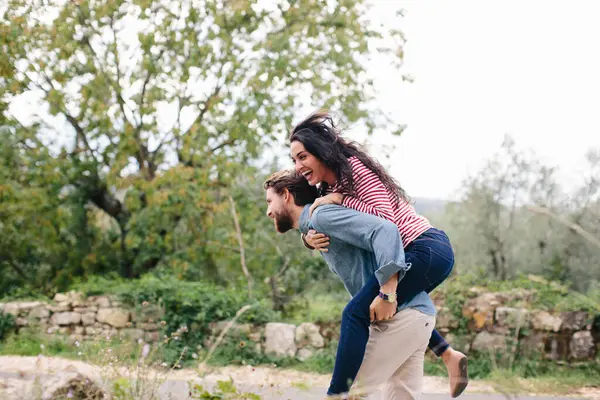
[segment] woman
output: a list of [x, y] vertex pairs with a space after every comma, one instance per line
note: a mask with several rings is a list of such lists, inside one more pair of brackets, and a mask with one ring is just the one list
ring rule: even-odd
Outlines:
[[[444, 232], [433, 227], [425, 217], [418, 215], [410, 204], [404, 191], [377, 161], [373, 159], [354, 143], [345, 141], [327, 113], [322, 111], [313, 114], [294, 128], [289, 136], [291, 155], [297, 172], [303, 175], [311, 185], [319, 185], [321, 195], [311, 208], [311, 212], [317, 207], [324, 204], [338, 204], [387, 219], [397, 225], [402, 239], [407, 263], [411, 263], [411, 268], [398, 284], [396, 291], [397, 303], [403, 303], [422, 291], [430, 292], [448, 277], [454, 265], [454, 258], [450, 241]], [[348, 391], [350, 382], [354, 381], [361, 364], [368, 339], [368, 326], [375, 318], [370, 313], [371, 304], [375, 304], [387, 295], [379, 286], [376, 279], [372, 278], [345, 308], [342, 320], [342, 327], [333, 376], [328, 394], [338, 394]], [[467, 386], [467, 359], [465, 355], [451, 348], [440, 334], [434, 329], [428, 347], [445, 362], [450, 378], [450, 389], [452, 397], [460, 395]], [[329, 239], [326, 235], [311, 231], [302, 238], [307, 247], [326, 252]], [[360, 337], [360, 346], [350, 349], [345, 346], [350, 343], [344, 332], [353, 332]], [[358, 342], [354, 336], [352, 343]], [[382, 319], [389, 319], [389, 314]], [[346, 329], [351, 324], [353, 328]]]

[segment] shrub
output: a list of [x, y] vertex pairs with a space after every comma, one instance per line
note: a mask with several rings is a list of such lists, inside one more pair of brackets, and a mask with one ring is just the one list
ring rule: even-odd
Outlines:
[[[259, 324], [281, 319], [279, 313], [272, 311], [269, 304], [263, 300], [249, 299], [246, 292], [220, 287], [210, 283], [182, 281], [170, 276], [159, 277], [152, 275], [146, 275], [136, 280], [110, 280], [102, 278], [95, 278], [84, 284], [80, 284], [77, 289], [83, 291], [86, 295], [105, 294], [115, 294], [126, 304], [132, 307], [140, 307], [147, 303], [161, 308], [164, 312], [165, 334], [169, 335], [182, 327], [187, 327], [187, 333], [172, 341], [166, 347], [164, 357], [167, 362], [176, 362], [185, 347], [192, 350], [201, 345], [209, 333], [208, 326], [210, 322], [232, 319], [239, 309], [247, 304], [252, 307], [240, 317], [239, 322], [245, 322]], [[189, 351], [185, 359], [190, 358]]]
[[5, 337], [5, 336], [14, 331], [15, 325], [15, 320], [13, 315], [11, 314], [6, 313], [6, 314], [0, 311], [0, 343]]

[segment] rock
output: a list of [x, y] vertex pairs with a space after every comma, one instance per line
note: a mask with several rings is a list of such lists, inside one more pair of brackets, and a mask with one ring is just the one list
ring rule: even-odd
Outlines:
[[81, 323], [81, 314], [72, 312], [62, 312], [58, 313], [54, 313], [50, 319], [50, 323], [54, 325], [63, 325], [61, 326], [70, 325], [75, 325]]
[[97, 334], [97, 329], [90, 326], [86, 326], [84, 331], [86, 335], [93, 335]]
[[76, 307], [72, 310], [75, 312], [81, 313], [81, 314], [93, 312], [95, 312], [99, 309], [96, 307], [93, 306], [89, 307]]
[[15, 322], [16, 326], [20, 327], [27, 326], [28, 324], [28, 319], [19, 317], [15, 319]]
[[144, 337], [146, 341], [151, 342], [158, 342], [156, 341], [160, 340], [160, 333], [157, 331], [154, 331], [150, 332], [146, 332]]
[[33, 309], [40, 306], [44, 306], [45, 304], [39, 301], [35, 301], [31, 302], [24, 302], [16, 303], [17, 306], [19, 310], [19, 313], [23, 313], [24, 314], [28, 313]]
[[535, 332], [521, 339], [519, 343], [519, 348], [520, 354], [527, 358], [538, 355], [544, 353], [545, 345], [546, 340], [547, 342], [547, 334], [542, 332]]
[[85, 331], [85, 328], [82, 326], [75, 326], [74, 330], [74, 334], [79, 335], [83, 335]]
[[[252, 328], [250, 324], [236, 324], [234, 323], [231, 327], [227, 333], [227, 335], [238, 335], [242, 334], [248, 336], [251, 332], [251, 328]], [[213, 336], [217, 336], [229, 325], [229, 321], [220, 321], [216, 322], [210, 322], [209, 327]]]
[[516, 328], [518, 327], [522, 329], [528, 328], [530, 324], [530, 316], [528, 310], [521, 308], [501, 307], [497, 307], [495, 313], [496, 325], [501, 327]]
[[534, 314], [532, 320], [532, 325], [534, 329], [539, 330], [551, 331], [558, 332], [560, 329], [562, 324], [562, 320], [560, 317], [552, 315], [545, 311], [541, 311]]
[[296, 355], [297, 359], [303, 362], [310, 358], [314, 353], [314, 350], [309, 347], [305, 347], [300, 349], [299, 349]]
[[451, 333], [449, 333], [443, 336], [449, 344], [450, 343], [453, 348], [464, 353], [468, 353], [471, 349], [471, 345], [472, 337], [468, 335], [462, 336], [456, 336]]
[[69, 332], [69, 328], [67, 327], [59, 327], [58, 332], [60, 334], [68, 334]]
[[146, 331], [155, 331], [159, 329], [159, 325], [154, 323], [144, 323], [137, 325], [141, 329], [142, 329]]
[[574, 331], [583, 330], [589, 322], [588, 313], [584, 311], [580, 311], [576, 312], [565, 312], [561, 313], [562, 324], [561, 329]]
[[509, 339], [508, 337], [501, 335], [491, 334], [485, 331], [484, 331], [477, 334], [472, 344], [472, 350], [483, 352], [494, 350], [506, 351], [507, 347], [507, 342]]
[[159, 305], [151, 303], [143, 303], [143, 305], [137, 308], [133, 313], [132, 317], [132, 321], [136, 322], [145, 323], [150, 323], [157, 322], [163, 319], [164, 315], [164, 311]]
[[57, 333], [60, 327], [56, 325], [55, 325], [47, 328], [46, 332], [48, 333], [46, 334], [52, 334]]
[[94, 298], [93, 302], [101, 309], [104, 308], [110, 308], [111, 306], [111, 304], [109, 298], [106, 296], [101, 296]]
[[116, 328], [121, 328], [126, 327], [127, 323], [129, 320], [129, 312], [125, 310], [118, 308], [100, 308], [96, 316], [97, 321], [103, 323], [108, 324]]
[[338, 340], [340, 336], [340, 327], [339, 323], [331, 322], [327, 322], [329, 323], [320, 324], [320, 332], [322, 336], [326, 339], [326, 341]]
[[19, 312], [19, 303], [5, 303], [3, 312], [6, 314], [10, 314], [16, 317], [18, 316]]
[[296, 329], [295, 325], [282, 323], [267, 323], [265, 330], [265, 353], [270, 354], [274, 354], [280, 356], [294, 357], [296, 352], [295, 337], [295, 331]]
[[484, 293], [475, 298], [467, 300], [467, 301], [463, 307], [462, 313], [464, 317], [470, 319], [470, 323], [474, 330], [480, 330], [484, 328], [493, 326], [494, 318], [494, 309], [508, 299], [504, 293]]
[[59, 293], [56, 293], [53, 299], [56, 302], [66, 302], [70, 299], [69, 298], [66, 294]]
[[81, 321], [83, 326], [89, 326], [94, 324], [96, 320], [96, 313], [92, 312], [88, 313], [82, 314]]
[[50, 312], [47, 306], [45, 305], [41, 305], [32, 309], [29, 313], [29, 318], [34, 319], [44, 319], [49, 317], [50, 316]]
[[144, 331], [140, 329], [122, 329], [120, 332], [120, 336], [123, 338], [128, 338], [126, 339], [134, 340], [143, 339], [145, 335]]
[[570, 345], [572, 338], [572, 334], [558, 333], [549, 333], [545, 343], [545, 357], [552, 360], [567, 360], [570, 355]]
[[571, 340], [569, 347], [570, 353], [570, 357], [576, 360], [581, 360], [592, 359], [595, 354], [595, 346], [594, 341], [592, 335], [590, 331], [580, 331], [574, 333]]
[[71, 310], [71, 307], [67, 305], [56, 305], [54, 306], [50, 306], [49, 309], [51, 312], [55, 313], [69, 311]]
[[101, 389], [101, 386], [94, 380], [92, 375], [88, 376], [80, 373], [63, 373], [55, 377], [43, 390], [42, 399], [64, 399], [68, 398], [98, 400], [108, 399], [109, 395]]
[[320, 334], [319, 327], [314, 324], [310, 323], [301, 323], [295, 330], [295, 339], [297, 347], [301, 349], [308, 346], [316, 348], [320, 348], [324, 347], [325, 342], [323, 336]]
[[437, 310], [438, 312], [436, 318], [436, 329], [440, 330], [441, 329], [454, 328], [458, 328], [458, 322], [451, 312], [449, 308], [445, 307], [441, 307]]
[[252, 342], [260, 343], [262, 338], [262, 335], [260, 331], [255, 331], [257, 332], [253, 332], [248, 335], [249, 340], [254, 341]]

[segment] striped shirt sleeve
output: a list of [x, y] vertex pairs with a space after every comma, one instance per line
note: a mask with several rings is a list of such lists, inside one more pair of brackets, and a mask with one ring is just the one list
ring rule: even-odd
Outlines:
[[363, 212], [380, 217], [395, 223], [394, 212], [394, 206], [389, 192], [376, 174], [365, 166], [358, 158], [353, 157], [349, 159], [353, 172], [354, 185], [355, 195], [345, 195], [342, 205]]

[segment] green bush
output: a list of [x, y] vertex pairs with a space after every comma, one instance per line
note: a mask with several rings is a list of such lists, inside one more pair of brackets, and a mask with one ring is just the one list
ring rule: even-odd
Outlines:
[[11, 314], [6, 313], [6, 314], [0, 311], [0, 342], [3, 341], [6, 336], [13, 331], [14, 331], [15, 325], [15, 320], [13, 315]]
[[187, 332], [169, 343], [164, 350], [165, 361], [175, 363], [185, 348], [189, 349], [183, 360], [190, 360], [191, 354], [202, 343], [209, 333], [208, 326], [210, 322], [232, 319], [244, 305], [251, 305], [250, 309], [240, 316], [238, 322], [260, 324], [281, 319], [280, 314], [272, 311], [269, 303], [264, 300], [249, 299], [246, 292], [215, 286], [217, 285], [201, 282], [188, 282], [179, 280], [171, 276], [162, 276], [146, 275], [137, 280], [107, 279], [97, 277], [83, 284], [79, 284], [76, 289], [82, 291], [87, 295], [108, 294], [116, 295], [126, 304], [132, 307], [141, 308], [143, 304], [159, 307], [164, 311], [164, 334], [169, 335], [183, 327], [187, 327]]

